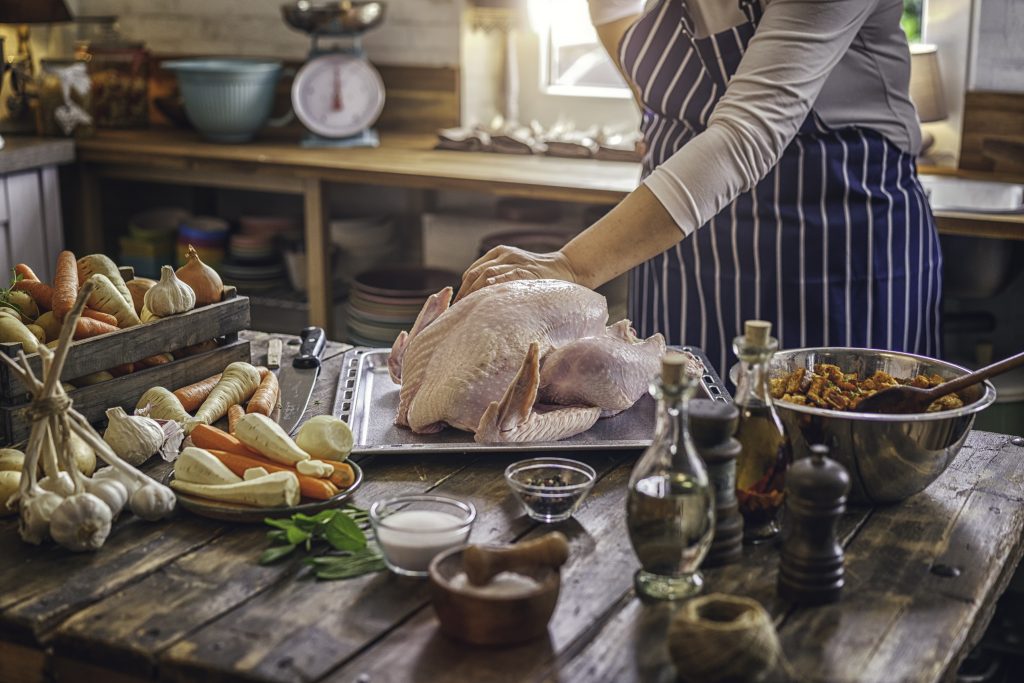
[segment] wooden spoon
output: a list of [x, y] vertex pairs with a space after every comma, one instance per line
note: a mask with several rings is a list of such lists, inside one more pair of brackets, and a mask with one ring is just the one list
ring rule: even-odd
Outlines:
[[924, 413], [932, 402], [946, 395], [968, 387], [994, 376], [998, 375], [1024, 364], [1024, 351], [998, 362], [958, 378], [948, 381], [929, 389], [925, 389], [909, 386], [895, 386], [880, 391], [861, 400], [853, 412], [859, 413], [904, 414]]
[[469, 545], [463, 552], [463, 569], [471, 584], [480, 586], [486, 584], [499, 573], [519, 568], [549, 566], [556, 569], [568, 560], [568, 541], [562, 533], [555, 531], [533, 540], [506, 547], [492, 547], [476, 545]]

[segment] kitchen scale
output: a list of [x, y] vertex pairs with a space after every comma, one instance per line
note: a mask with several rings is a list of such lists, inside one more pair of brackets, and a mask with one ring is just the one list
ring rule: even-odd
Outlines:
[[[345, 1], [320, 5], [314, 5], [306, 0], [300, 0], [292, 5], [282, 5], [282, 14], [289, 25], [310, 35], [311, 49], [307, 61], [297, 72], [292, 85], [291, 98], [294, 113], [309, 132], [301, 143], [303, 147], [327, 147], [331, 148], [374, 147], [379, 145], [378, 135], [372, 127], [382, 111], [385, 99], [385, 89], [380, 74], [370, 63], [361, 44], [362, 34], [380, 24], [384, 17], [384, 3], [377, 1]], [[321, 37], [335, 41], [329, 46], [321, 46]]]

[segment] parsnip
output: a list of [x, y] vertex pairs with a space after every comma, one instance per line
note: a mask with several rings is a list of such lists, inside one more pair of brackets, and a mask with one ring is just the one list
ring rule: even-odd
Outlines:
[[134, 309], [132, 297], [116, 265], [110, 258], [103, 254], [91, 254], [78, 259], [77, 266], [80, 283], [84, 281], [95, 274], [101, 274], [105, 276], [125, 302]]
[[88, 304], [93, 309], [112, 315], [117, 319], [118, 327], [125, 328], [142, 324], [135, 311], [129, 295], [127, 303], [112, 282], [103, 273], [97, 273], [90, 276], [88, 281], [93, 282], [95, 287], [93, 294], [89, 297]]
[[260, 507], [283, 507], [297, 505], [300, 500], [299, 481], [294, 473], [281, 471], [259, 478], [232, 484], [206, 485], [183, 481], [176, 479], [171, 482], [172, 488], [183, 493], [220, 501]]
[[31, 323], [26, 325], [26, 329], [35, 336], [38, 342], [42, 344], [47, 341], [47, 336], [44, 329], [41, 326]]
[[277, 423], [267, 416], [257, 413], [250, 413], [239, 419], [236, 425], [235, 437], [246, 446], [273, 461], [288, 465], [294, 465], [299, 462], [311, 459], [311, 455], [298, 447], [285, 431]]
[[0, 315], [0, 342], [20, 342], [25, 353], [30, 354], [35, 353], [39, 345], [39, 341], [35, 335], [21, 322], [16, 313], [12, 315]]
[[172, 420], [183, 424], [192, 419], [190, 415], [185, 411], [179, 399], [170, 391], [164, 387], [156, 386], [146, 391], [136, 404], [136, 412], [149, 405], [148, 416], [155, 419]]
[[269, 475], [269, 472], [263, 467], [252, 467], [247, 469], [243, 473], [243, 480], [248, 481]]
[[311, 459], [295, 463], [296, 470], [301, 474], [318, 478], [328, 478], [333, 473], [334, 469], [330, 463], [321, 460]]
[[193, 447], [186, 447], [181, 453], [175, 462], [174, 467], [175, 478], [183, 481], [200, 484], [213, 485], [238, 483], [243, 480], [229, 469], [218, 459], [204, 449]]
[[212, 424], [226, 415], [229, 407], [235, 404], [243, 404], [256, 390], [260, 382], [260, 376], [255, 367], [248, 363], [239, 361], [232, 363], [226, 367], [220, 379], [196, 413], [194, 420], [187, 423], [186, 430], [190, 432], [192, 427], [196, 424]]
[[353, 447], [353, 435], [348, 425], [339, 418], [329, 415], [321, 415], [310, 418], [302, 425], [296, 435], [295, 442], [302, 449], [314, 457], [329, 460], [344, 461], [350, 453]]

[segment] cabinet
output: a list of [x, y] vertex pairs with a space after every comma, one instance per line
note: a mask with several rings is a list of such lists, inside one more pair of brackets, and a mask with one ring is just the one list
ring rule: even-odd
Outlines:
[[51, 281], [57, 255], [64, 247], [60, 192], [57, 166], [72, 160], [74, 151], [71, 141], [8, 138], [6, 146], [0, 153], [0, 283], [5, 286], [12, 268], [19, 262], [29, 264], [43, 281]]

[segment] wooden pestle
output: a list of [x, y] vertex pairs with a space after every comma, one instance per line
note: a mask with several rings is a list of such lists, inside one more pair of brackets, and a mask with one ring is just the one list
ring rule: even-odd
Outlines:
[[560, 532], [552, 531], [539, 538], [510, 546], [492, 546], [468, 545], [463, 552], [463, 568], [471, 584], [480, 586], [486, 584], [499, 573], [525, 567], [548, 566], [557, 569], [567, 561], [569, 551], [567, 538]]

